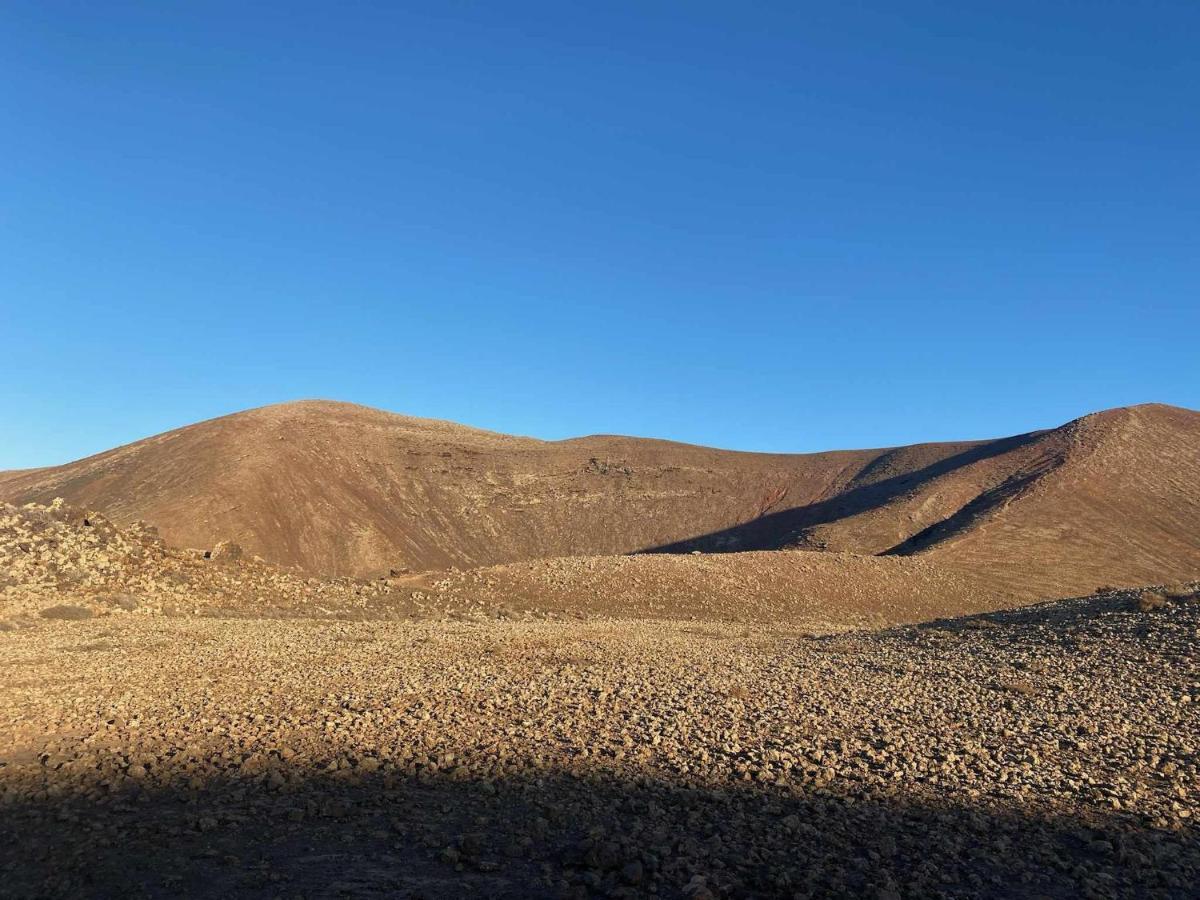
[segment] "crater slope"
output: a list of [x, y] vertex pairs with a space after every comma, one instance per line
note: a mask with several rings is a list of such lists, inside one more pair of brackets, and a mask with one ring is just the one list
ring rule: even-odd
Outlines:
[[147, 520], [174, 546], [207, 548], [226, 538], [270, 562], [323, 574], [362, 576], [488, 566], [549, 558], [668, 552], [803, 549], [871, 555], [924, 556], [931, 563], [984, 574], [997, 590], [1057, 596], [1091, 590], [1102, 583], [1129, 585], [1191, 577], [1200, 571], [1200, 413], [1159, 405], [1122, 408], [1084, 417], [1058, 428], [994, 440], [793, 455], [734, 452], [648, 439], [597, 436], [554, 442], [510, 436], [343, 403], [306, 401], [256, 409], [192, 425], [59, 467], [0, 473], [0, 498], [20, 503], [64, 498], [74, 505], [101, 510], [121, 525]]

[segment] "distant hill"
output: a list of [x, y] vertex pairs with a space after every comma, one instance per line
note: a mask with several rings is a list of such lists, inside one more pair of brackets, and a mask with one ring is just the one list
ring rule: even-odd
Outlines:
[[270, 561], [319, 573], [360, 575], [484, 566], [550, 557], [624, 554], [638, 551], [827, 550], [876, 555], [918, 555], [962, 569], [985, 568], [1007, 585], [1054, 592], [1092, 590], [1102, 582], [1137, 584], [1200, 574], [1200, 413], [1154, 404], [1099, 413], [1048, 431], [989, 441], [790, 455], [733, 452], [647, 439], [599, 436], [552, 442], [509, 436], [342, 403], [306, 401], [256, 409], [188, 426], [66, 465], [0, 474], [0, 500], [48, 502], [55, 497], [103, 511], [118, 522], [148, 521], [173, 545], [206, 547], [228, 538]]

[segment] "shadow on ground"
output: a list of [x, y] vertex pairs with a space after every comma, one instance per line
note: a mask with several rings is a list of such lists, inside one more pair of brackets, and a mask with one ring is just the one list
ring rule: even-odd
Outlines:
[[550, 772], [479, 781], [440, 773], [416, 777], [358, 770], [310, 772], [278, 769], [279, 778], [193, 780], [192, 785], [140, 783], [115, 790], [82, 780], [58, 795], [9, 782], [0, 814], [0, 895], [8, 897], [553, 897], [864, 897], [880, 900], [913, 897], [1193, 897], [1197, 855], [1195, 831], [1155, 831], [1117, 814], [1090, 824], [1015, 810], [989, 810], [972, 802], [950, 805], [758, 784], [700, 789], [651, 778]]
[[[1130, 633], [1144, 638], [1159, 619], [1146, 617], [1149, 610], [1140, 608], [1139, 601], [1146, 590], [1106, 588], [1102, 593], [1080, 597], [1058, 599], [1016, 608], [931, 620], [914, 625], [905, 625], [875, 632], [879, 636], [913, 637], [929, 631], [952, 633], [983, 632], [1002, 626], [1001, 634], [1004, 641], [1012, 643], [1035, 638], [1040, 641], [1055, 640], [1067, 643], [1076, 642], [1079, 632], [1089, 632], [1099, 622], [1126, 623], [1135, 626]], [[1179, 583], [1173, 589], [1181, 592], [1170, 603], [1195, 600], [1200, 594], [1200, 581], [1189, 584]], [[1154, 637], [1161, 644], [1168, 636], [1155, 632]]]

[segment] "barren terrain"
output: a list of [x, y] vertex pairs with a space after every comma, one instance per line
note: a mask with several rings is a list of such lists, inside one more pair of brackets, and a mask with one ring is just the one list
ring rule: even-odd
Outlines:
[[363, 579], [318, 577], [281, 569], [249, 556], [237, 545], [225, 541], [209, 551], [171, 549], [152, 529], [138, 524], [121, 529], [101, 514], [83, 511], [58, 501], [49, 506], [0, 504], [0, 628], [25, 628], [48, 616], [47, 610], [64, 606], [77, 617], [141, 615], [407, 620], [433, 618], [483, 619], [616, 617], [782, 623], [820, 633], [856, 627], [876, 627], [1016, 605], [1031, 595], [998, 591], [971, 572], [931, 564], [920, 558], [867, 557], [841, 553], [764, 552], [704, 555], [558, 558], [487, 568]]
[[292, 403], [201, 424], [60, 468], [1, 476], [0, 554], [0, 897], [549, 897], [1192, 898], [1200, 875], [1200, 458], [1196, 412], [1157, 406], [1112, 410], [1045, 432], [997, 441], [791, 457], [741, 454], [614, 437], [548, 444], [340, 405]]
[[128, 615], [26, 628], [0, 639], [0, 861], [4, 896], [371, 897], [1192, 897], [1200, 871], [1195, 818], [1200, 811], [1200, 674], [1196, 652], [1200, 602], [1189, 587], [1166, 596], [1128, 592], [884, 632], [810, 638], [787, 627], [613, 620], [582, 623], [253, 621]]
[[996, 440], [798, 455], [739, 453], [645, 439], [598, 437], [552, 442], [513, 437], [346, 404], [315, 401], [267, 407], [193, 425], [60, 467], [0, 474], [0, 500], [48, 503], [58, 496], [124, 524], [145, 519], [171, 546], [206, 548], [230, 539], [264, 560], [319, 575], [371, 576], [476, 567], [554, 557], [600, 556], [655, 550], [714, 552], [798, 548], [868, 555], [927, 556], [930, 561], [989, 574], [995, 588], [1046, 598], [1086, 593], [1101, 584], [1132, 586], [1196, 575], [1200, 562], [1200, 413], [1159, 405], [1122, 408], [1088, 416], [1055, 429]]

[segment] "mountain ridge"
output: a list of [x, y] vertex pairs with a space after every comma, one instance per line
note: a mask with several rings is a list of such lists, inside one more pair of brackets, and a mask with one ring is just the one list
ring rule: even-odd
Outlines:
[[[45, 503], [60, 495], [74, 505], [97, 508], [121, 524], [145, 519], [174, 545], [205, 547], [230, 538], [270, 562], [326, 574], [362, 575], [496, 565], [540, 558], [657, 552], [802, 549], [878, 555], [916, 555], [1001, 569], [1062, 556], [1030, 551], [1010, 531], [1040, 543], [1057, 514], [1038, 497], [1070, 507], [1096, 538], [1071, 541], [1077, 551], [1095, 556], [1118, 582], [1127, 575], [1174, 577], [1200, 570], [1200, 550], [1179, 533], [1199, 534], [1200, 413], [1157, 403], [1095, 412], [1059, 426], [1004, 438], [798, 454], [726, 450], [649, 438], [597, 434], [555, 441], [507, 435], [442, 420], [407, 416], [340, 401], [304, 400], [262, 407], [198, 422], [59, 466], [0, 472], [0, 500]], [[1171, 508], [1172, 534], [1163, 539], [1173, 558], [1152, 549], [1156, 513], [1120, 486], [1127, 482]], [[1121, 529], [1133, 529], [1132, 541], [1163, 573], [1118, 558]], [[1138, 512], [1138, 520], [1114, 525], [1107, 492]], [[1074, 574], [1062, 572], [1041, 579], [1048, 587], [1076, 585]], [[1073, 567], [1095, 573], [1097, 563]]]

